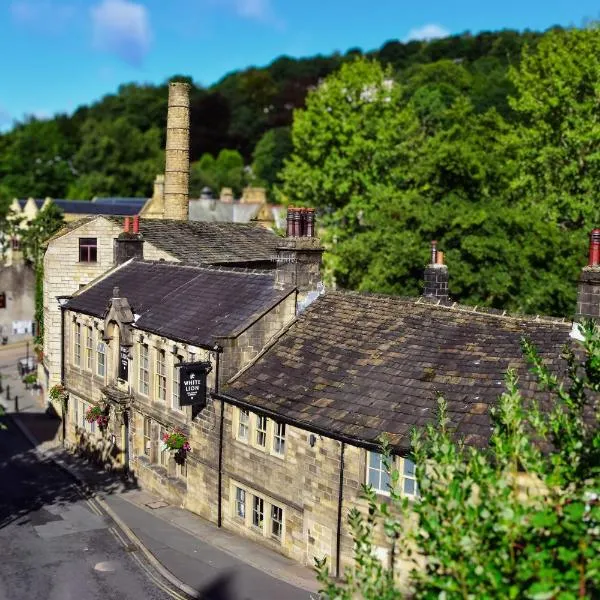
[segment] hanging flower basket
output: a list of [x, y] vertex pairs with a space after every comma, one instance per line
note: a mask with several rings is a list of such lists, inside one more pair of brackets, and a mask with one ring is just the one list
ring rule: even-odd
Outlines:
[[173, 432], [164, 434], [162, 439], [163, 443], [163, 449], [171, 451], [174, 455], [174, 459], [178, 464], [182, 464], [185, 460], [187, 453], [191, 451], [191, 447], [184, 433], [177, 429], [176, 428]]
[[106, 408], [98, 404], [90, 407], [87, 411], [85, 417], [86, 421], [90, 423], [96, 423], [101, 430], [104, 430], [107, 426], [109, 421], [109, 417], [106, 413]]
[[56, 384], [49, 390], [49, 394], [50, 398], [56, 401], [60, 400], [65, 401], [68, 397], [68, 392], [66, 388], [61, 384]]

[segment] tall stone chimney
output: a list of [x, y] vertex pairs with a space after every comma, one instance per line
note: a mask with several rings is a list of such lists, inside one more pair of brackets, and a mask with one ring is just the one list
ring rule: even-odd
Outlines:
[[582, 269], [579, 280], [577, 299], [576, 318], [600, 318], [600, 229], [594, 229], [590, 234], [589, 252], [588, 265]]
[[190, 119], [189, 84], [180, 82], [171, 82], [169, 88], [165, 165], [164, 194], [164, 218], [188, 221], [189, 217], [189, 131]]
[[277, 266], [275, 282], [277, 287], [295, 286], [298, 290], [297, 307], [299, 313], [324, 291], [321, 274], [322, 258], [324, 249], [319, 238], [315, 237], [315, 221], [314, 208], [297, 208], [289, 207], [287, 214], [287, 224], [286, 237], [282, 238], [277, 249]]
[[448, 268], [444, 263], [444, 257], [443, 253], [437, 249], [437, 241], [431, 241], [431, 253], [430, 264], [426, 266], [424, 273], [424, 289], [423, 296], [443, 300], [448, 300], [448, 285], [449, 277]]

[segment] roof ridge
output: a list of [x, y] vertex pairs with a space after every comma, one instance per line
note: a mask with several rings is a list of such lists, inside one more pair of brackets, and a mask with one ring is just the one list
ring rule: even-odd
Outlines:
[[175, 268], [188, 268], [198, 270], [220, 272], [230, 272], [243, 274], [256, 275], [273, 278], [273, 270], [268, 270], [255, 268], [235, 267], [226, 266], [228, 264], [218, 265], [200, 264], [184, 261], [176, 261], [160, 259], [156, 260], [144, 259], [141, 260], [137, 259], [130, 264], [155, 264], [164, 265]]
[[546, 315], [536, 315], [514, 312], [477, 305], [473, 306], [459, 303], [450, 299], [446, 300], [439, 299], [422, 296], [404, 296], [371, 292], [366, 292], [350, 290], [330, 290], [329, 294], [339, 294], [339, 296], [376, 298], [415, 304], [429, 304], [440, 309], [476, 314], [504, 319], [523, 320], [534, 322], [571, 325], [573, 319], [569, 317], [557, 317]]

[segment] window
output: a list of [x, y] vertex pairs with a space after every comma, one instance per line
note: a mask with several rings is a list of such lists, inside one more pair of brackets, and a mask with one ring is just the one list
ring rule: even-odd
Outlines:
[[6, 308], [6, 295], [3, 291], [3, 293], [0, 293], [0, 309], [2, 309]]
[[267, 418], [263, 416], [256, 415], [256, 444], [265, 448], [266, 444], [267, 419]]
[[158, 449], [159, 447], [158, 463], [162, 466], [166, 467], [168, 465], [168, 461], [169, 451], [165, 447], [163, 443], [163, 437], [165, 433], [165, 428], [161, 426], [158, 429]]
[[282, 423], [274, 422], [273, 451], [277, 454], [284, 455], [285, 451], [285, 432], [286, 426]]
[[105, 345], [102, 341], [97, 344], [97, 374], [102, 377], [106, 376], [105, 375], [105, 352], [106, 354]]
[[157, 350], [156, 357], [156, 397], [161, 401], [166, 401], [166, 355], [164, 350]]
[[79, 262], [97, 262], [97, 238], [79, 238]]
[[78, 323], [74, 323], [74, 356], [73, 361], [75, 365], [80, 366], [81, 362], [81, 325]]
[[82, 400], [81, 402], [80, 400], [79, 405], [80, 411], [79, 411], [81, 419], [81, 427], [86, 430], [86, 424], [87, 422], [85, 417], [86, 413], [86, 407]]
[[403, 494], [410, 496], [418, 496], [418, 488], [416, 479], [415, 464], [413, 461], [407, 458], [402, 458], [402, 468], [401, 473], [402, 485], [401, 489]]
[[88, 326], [84, 329], [86, 329], [86, 369], [92, 371], [93, 367], [93, 332], [92, 327]]
[[235, 515], [241, 519], [245, 519], [246, 510], [245, 512], [246, 504], [246, 491], [236, 486], [235, 491]]
[[250, 414], [248, 410], [239, 409], [238, 434], [238, 439], [244, 441], [248, 441], [249, 433], [249, 426]]
[[149, 392], [149, 352], [148, 345], [144, 344], [140, 344], [139, 349], [140, 354], [139, 367], [139, 392], [144, 395], [148, 396]]
[[271, 535], [280, 540], [282, 536], [283, 526], [283, 509], [275, 505], [272, 505], [271, 516]]
[[380, 493], [389, 494], [390, 480], [390, 476], [383, 463], [383, 455], [373, 452], [368, 452], [367, 473], [367, 483], [373, 486], [374, 490]]
[[79, 405], [79, 401], [75, 399], [73, 399], [74, 411], [73, 409], [72, 422], [76, 425], [77, 425], [79, 421], [79, 413], [78, 409]]
[[20, 250], [21, 244], [20, 239], [16, 237], [12, 237], [11, 242], [11, 246], [12, 250]]
[[182, 410], [182, 409], [179, 403], [179, 398], [180, 376], [180, 368], [174, 365], [173, 370], [173, 376], [172, 383], [173, 381], [172, 390], [172, 408], [176, 410]]
[[187, 476], [187, 462], [185, 461], [181, 463], [176, 463], [176, 476], [180, 478], [185, 479]]
[[144, 441], [144, 454], [150, 457], [151, 451], [151, 418], [144, 418], [144, 427], [143, 431]]
[[263, 499], [257, 496], [253, 496], [253, 508], [252, 523], [254, 526], [262, 529], [264, 516], [264, 503]]

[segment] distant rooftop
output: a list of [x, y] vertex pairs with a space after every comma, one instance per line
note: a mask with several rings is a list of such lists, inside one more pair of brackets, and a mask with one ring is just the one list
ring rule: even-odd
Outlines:
[[[128, 216], [138, 215], [148, 199], [142, 198], [114, 198], [96, 198], [91, 201], [85, 200], [51, 199], [53, 203], [65, 213], [87, 215]], [[41, 209], [46, 199], [34, 199], [37, 209]], [[22, 210], [28, 199], [18, 199], [19, 204]]]

